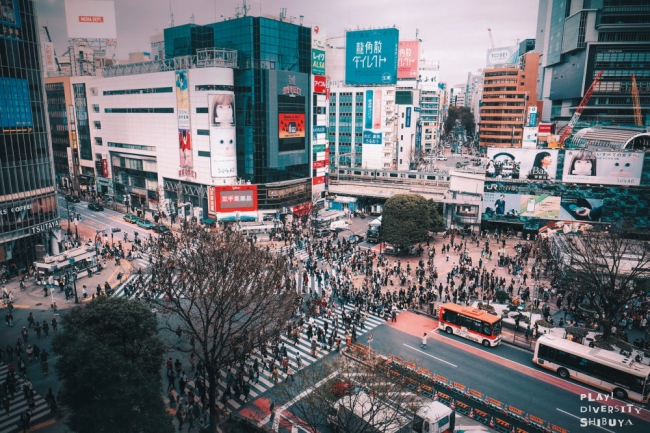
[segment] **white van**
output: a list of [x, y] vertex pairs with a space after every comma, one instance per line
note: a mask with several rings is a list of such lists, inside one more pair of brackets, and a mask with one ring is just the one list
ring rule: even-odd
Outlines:
[[346, 220], [341, 219], [343, 220], [334, 221], [330, 224], [329, 229], [332, 231], [339, 232], [349, 228], [349, 222]]

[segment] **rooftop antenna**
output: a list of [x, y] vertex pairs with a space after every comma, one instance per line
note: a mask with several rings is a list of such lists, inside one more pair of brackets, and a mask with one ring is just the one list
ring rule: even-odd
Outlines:
[[280, 14], [279, 15], [280, 21], [283, 21], [286, 16], [286, 12], [287, 8], [281, 8]]
[[246, 0], [242, 0], [243, 2], [242, 6], [240, 6], [236, 7], [236, 12], [235, 14], [237, 18], [241, 17], [245, 17], [247, 16], [247, 12], [250, 10], [250, 6], [247, 6]]
[[301, 26], [303, 25], [304, 15], [301, 15], [299, 16], [300, 20], [300, 22], [299, 20]]
[[169, 0], [170, 19], [170, 27], [174, 27], [174, 16], [172, 11], [171, 0]]
[[190, 22], [191, 24], [195, 24], [195, 16], [192, 12], [192, 14], [190, 18]]

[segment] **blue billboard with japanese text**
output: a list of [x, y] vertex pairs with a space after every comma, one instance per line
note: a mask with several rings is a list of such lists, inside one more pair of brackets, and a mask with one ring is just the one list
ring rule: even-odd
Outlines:
[[396, 84], [397, 78], [399, 30], [395, 28], [375, 29], [346, 32], [346, 68], [345, 81], [347, 85], [383, 85]]

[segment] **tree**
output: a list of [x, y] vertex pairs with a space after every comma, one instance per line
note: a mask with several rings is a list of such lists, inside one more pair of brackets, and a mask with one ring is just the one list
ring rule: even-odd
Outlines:
[[[397, 431], [396, 427], [406, 424], [421, 407], [422, 401], [416, 393], [407, 388], [402, 381], [387, 379], [385, 372], [354, 360], [341, 356], [301, 371], [295, 382], [286, 382], [277, 389], [280, 399], [295, 401], [289, 409], [303, 429], [310, 431], [327, 431], [328, 415], [331, 423], [337, 425], [337, 431], [344, 433], [361, 433], [372, 430], [380, 433]], [[364, 418], [362, 419], [345, 410], [333, 411], [334, 404], [339, 401], [347, 408], [363, 407]], [[297, 394], [301, 394], [301, 399], [293, 399]]]
[[158, 327], [154, 316], [149, 309], [139, 302], [122, 298], [99, 297], [84, 306], [71, 309], [62, 319], [62, 331], [55, 335], [52, 346], [54, 353], [60, 356], [55, 368], [62, 385], [59, 401], [70, 409], [68, 425], [73, 431], [95, 433], [129, 432], [140, 433], [173, 432], [172, 419], [166, 412], [162, 398], [162, 382], [160, 372], [165, 347], [158, 336]]
[[438, 209], [438, 205], [432, 200], [427, 201], [424, 197], [414, 194], [398, 194], [387, 200], [384, 206], [382, 221], [382, 239], [400, 248], [405, 249], [416, 243], [426, 240], [429, 231], [439, 231], [444, 228], [444, 223]]
[[[187, 352], [193, 351], [204, 366], [207, 379], [206, 385], [211, 428], [215, 431], [217, 420], [217, 386], [221, 369], [240, 362], [261, 345], [277, 340], [286, 322], [294, 315], [299, 304], [299, 298], [291, 286], [284, 256], [273, 253], [268, 248], [258, 248], [240, 233], [229, 230], [214, 232], [201, 229], [194, 225], [185, 225], [179, 236], [162, 236], [158, 238], [151, 271], [155, 287], [166, 294], [166, 299], [156, 302], [164, 321], [162, 328], [166, 333], [167, 343], [176, 350]], [[178, 329], [181, 334], [180, 338], [176, 333]]]
[[540, 252], [547, 269], [560, 287], [573, 295], [576, 305], [586, 304], [586, 311], [591, 311], [603, 330], [603, 337], [606, 341], [611, 333], [611, 329], [627, 305], [636, 300], [642, 301], [650, 288], [650, 242], [625, 238], [614, 230], [608, 233], [587, 232], [580, 236], [573, 234], [557, 235], [551, 238], [540, 240]]
[[474, 115], [468, 107], [462, 107], [450, 106], [449, 108], [447, 117], [444, 123], [444, 136], [449, 136], [453, 131], [457, 121], [459, 121], [469, 137], [474, 137], [475, 125]]

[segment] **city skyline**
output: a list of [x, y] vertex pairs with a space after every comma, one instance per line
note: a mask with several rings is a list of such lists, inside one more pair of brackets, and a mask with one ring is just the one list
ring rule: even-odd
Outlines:
[[[465, 0], [453, 3], [437, 1], [415, 0], [399, 6], [386, 2], [386, 6], [366, 0], [351, 2], [333, 0], [325, 4], [313, 1], [295, 2], [283, 2], [276, 0], [263, 1], [247, 1], [249, 16], [279, 15], [281, 8], [286, 8], [286, 17], [297, 24], [302, 20], [303, 25], [310, 27], [317, 25], [325, 29], [327, 37], [343, 36], [346, 29], [391, 27], [396, 26], [400, 31], [400, 40], [413, 40], [416, 36], [416, 28], [423, 48], [428, 57], [440, 63], [440, 80], [451, 86], [466, 81], [468, 72], [473, 72], [485, 66], [486, 51], [491, 47], [487, 29], [492, 28], [495, 47], [515, 45], [516, 41], [535, 37], [538, 1], [497, 0], [488, 7], [480, 0]], [[149, 37], [170, 26], [170, 5], [176, 26], [189, 23], [193, 13], [195, 24], [202, 25], [235, 17], [237, 7], [241, 7], [242, 0], [193, 0], [181, 1], [142, 0], [135, 2], [115, 0], [117, 35], [116, 58], [120, 60], [127, 59], [130, 52], [150, 51]], [[66, 51], [67, 41], [64, 0], [36, 0], [40, 27], [47, 25], [58, 55]], [[378, 10], [368, 11], [369, 6]]]

